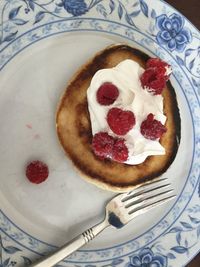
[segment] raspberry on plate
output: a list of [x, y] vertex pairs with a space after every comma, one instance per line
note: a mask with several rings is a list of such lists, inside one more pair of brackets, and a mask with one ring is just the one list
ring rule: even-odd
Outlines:
[[112, 156], [112, 150], [114, 143], [114, 138], [111, 136], [107, 134], [109, 133], [104, 132], [100, 132], [96, 134], [95, 134], [92, 141], [92, 147], [95, 154], [103, 159], [106, 158], [111, 158]]
[[146, 120], [143, 121], [140, 128], [141, 132], [142, 135], [146, 138], [151, 140], [155, 140], [161, 137], [167, 130], [165, 126], [159, 121], [155, 119], [154, 120], [154, 116], [151, 112], [147, 117]]
[[160, 69], [152, 68], [148, 68], [150, 69], [146, 69], [140, 77], [140, 80], [143, 88], [150, 92], [151, 92], [155, 95], [161, 94], [163, 90], [166, 85], [166, 81], [165, 76], [158, 70]]
[[116, 139], [115, 143], [113, 147], [113, 151], [112, 154], [113, 160], [120, 162], [125, 162], [128, 158], [128, 149], [126, 145], [125, 144], [125, 140], [123, 139]]
[[47, 165], [44, 163], [38, 160], [36, 160], [29, 163], [26, 168], [26, 176], [30, 182], [37, 184], [39, 184], [45, 181], [47, 178], [49, 174], [49, 170]]
[[107, 121], [109, 126], [114, 133], [118, 135], [124, 135], [128, 133], [133, 127], [135, 124], [135, 117], [133, 112], [131, 111], [126, 111], [119, 108], [111, 108], [108, 113], [107, 116]]
[[99, 104], [104, 105], [109, 105], [113, 104], [118, 97], [119, 95], [119, 91], [117, 87], [113, 84], [109, 82], [105, 82], [107, 83], [103, 83], [99, 88], [97, 92], [97, 100]]

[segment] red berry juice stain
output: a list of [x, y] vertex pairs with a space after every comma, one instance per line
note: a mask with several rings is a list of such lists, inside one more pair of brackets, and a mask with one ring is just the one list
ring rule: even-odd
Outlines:
[[40, 135], [39, 134], [35, 134], [34, 137], [34, 139], [37, 139], [35, 140], [40, 139]]
[[32, 129], [32, 125], [30, 124], [26, 124], [26, 126], [28, 129]]

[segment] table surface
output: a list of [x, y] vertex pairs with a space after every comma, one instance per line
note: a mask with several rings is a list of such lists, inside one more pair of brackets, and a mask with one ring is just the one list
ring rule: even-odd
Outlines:
[[[200, 0], [164, 0], [168, 3], [174, 7], [179, 11], [186, 17], [200, 30]], [[200, 267], [200, 253], [186, 266], [189, 267]]]

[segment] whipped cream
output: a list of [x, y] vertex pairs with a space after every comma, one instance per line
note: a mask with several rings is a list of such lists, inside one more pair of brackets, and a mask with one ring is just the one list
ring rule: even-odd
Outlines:
[[171, 66], [166, 66], [165, 69], [166, 70], [165, 74], [166, 76], [170, 76], [171, 72], [172, 74], [172, 70]]
[[[126, 135], [117, 137], [125, 138], [124, 139], [129, 152], [128, 160], [124, 163], [132, 165], [139, 164], [145, 161], [146, 158], [151, 155], [165, 155], [165, 148], [159, 143], [159, 140], [150, 140], [145, 138], [140, 131], [140, 125], [146, 118], [149, 113], [154, 114], [156, 120], [160, 121], [164, 125], [167, 117], [163, 113], [163, 99], [162, 95], [154, 95], [143, 89], [139, 78], [144, 71], [137, 62], [128, 59], [119, 63], [116, 67], [107, 69], [102, 69], [96, 72], [91, 81], [90, 87], [88, 88], [87, 93], [88, 105], [90, 116], [92, 130], [92, 134], [94, 135], [99, 132], [108, 132], [109, 135], [116, 137], [116, 136], [109, 127], [106, 119], [108, 111], [113, 107], [117, 107], [125, 110], [129, 110], [134, 113], [136, 120], [136, 124]], [[119, 95], [115, 102], [109, 106], [101, 105], [97, 102], [96, 95], [98, 89], [104, 82], [109, 82], [115, 85], [119, 91]]]

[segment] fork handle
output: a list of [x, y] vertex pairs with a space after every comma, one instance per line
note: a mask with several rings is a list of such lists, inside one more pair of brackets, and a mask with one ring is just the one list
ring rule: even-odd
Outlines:
[[49, 267], [53, 266], [68, 256], [93, 239], [109, 225], [106, 219], [104, 221], [85, 231], [83, 233], [76, 237], [72, 240], [64, 245], [59, 249], [49, 256], [46, 257], [29, 266], [32, 267]]

